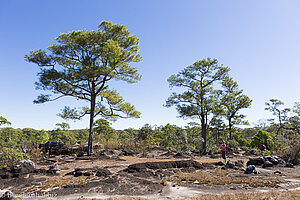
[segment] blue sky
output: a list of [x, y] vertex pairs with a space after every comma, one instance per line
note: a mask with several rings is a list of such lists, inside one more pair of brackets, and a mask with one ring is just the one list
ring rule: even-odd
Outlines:
[[[132, 127], [139, 128], [146, 123], [161, 125], [169, 123], [181, 126], [186, 125], [189, 121], [178, 118], [175, 108], [165, 108], [163, 105], [171, 92], [167, 82], [167, 78], [198, 60], [209, 57], [218, 59], [220, 63], [231, 68], [231, 76], [238, 82], [240, 87], [253, 101], [251, 108], [242, 110], [250, 123], [256, 123], [259, 119], [273, 117], [264, 108], [264, 103], [271, 98], [277, 98], [285, 102], [285, 107], [292, 107], [293, 103], [299, 101], [300, 48], [300, 1], [294, 0], [277, 1], [273, 0], [247, 0], [243, 1], [235, 0], [213, 0], [209, 1], [201, 0], [117, 0], [80, 1], [76, 0], [18, 0], [0, 0], [0, 115], [5, 117], [12, 122], [12, 127], [17, 128], [54, 129], [56, 123], [63, 121], [57, 114], [65, 105], [81, 107], [82, 103], [69, 98], [38, 105], [32, 103], [41, 91], [35, 90], [34, 82], [39, 78], [35, 75], [39, 72], [38, 66], [24, 61], [24, 56], [31, 50], [44, 49], [55, 42], [55, 38], [61, 33], [71, 32], [73, 30], [95, 30], [102, 20], [111, 21], [116, 24], [123, 24], [135, 35], [140, 39], [140, 52], [143, 58], [143, 62], [133, 65], [138, 68], [143, 79], [136, 84], [129, 84], [118, 82], [113, 85], [127, 101], [133, 104], [142, 114], [141, 119], [121, 119], [111, 125], [115, 128], [120, 129]], [[75, 123], [70, 121], [71, 129], [88, 128], [88, 118]]]

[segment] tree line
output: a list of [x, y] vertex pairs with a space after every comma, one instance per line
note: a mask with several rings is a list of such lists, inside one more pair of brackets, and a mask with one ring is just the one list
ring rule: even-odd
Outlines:
[[[284, 104], [279, 100], [271, 99], [266, 105], [265, 109], [270, 111], [276, 116], [272, 119], [260, 120], [254, 127], [248, 128], [231, 127], [229, 131], [229, 125], [226, 125], [225, 120], [216, 123], [212, 119], [206, 128], [207, 134], [206, 142], [207, 144], [207, 149], [206, 153], [218, 153], [220, 144], [222, 140], [227, 140], [228, 151], [233, 151], [240, 148], [246, 150], [257, 148], [262, 142], [267, 146], [268, 154], [287, 153], [294, 149], [299, 150], [300, 143], [299, 136], [300, 115], [299, 110], [299, 103], [295, 103], [294, 108], [281, 108]], [[155, 125], [146, 124], [139, 129], [130, 128], [122, 130], [116, 130], [112, 128], [110, 122], [104, 119], [98, 119], [94, 124], [94, 129], [93, 140], [98, 144], [100, 144], [100, 148], [129, 150], [143, 152], [155, 146], [162, 147], [174, 151], [203, 153], [203, 146], [204, 140], [202, 136], [202, 126], [196, 122], [192, 122], [183, 127], [169, 124], [159, 126]], [[69, 124], [65, 122], [55, 124], [58, 127], [53, 130], [36, 130], [31, 128], [17, 129], [9, 127], [4, 127], [0, 129], [0, 162], [6, 163], [13, 162], [27, 158], [33, 159], [42, 156], [42, 152], [38, 149], [39, 144], [43, 144], [49, 141], [63, 143], [70, 146], [76, 144], [84, 145], [89, 139], [89, 129], [71, 130]], [[11, 124], [8, 120], [1, 116], [1, 124]], [[299, 151], [293, 153], [296, 161], [299, 157]], [[285, 115], [281, 115], [284, 110]]]

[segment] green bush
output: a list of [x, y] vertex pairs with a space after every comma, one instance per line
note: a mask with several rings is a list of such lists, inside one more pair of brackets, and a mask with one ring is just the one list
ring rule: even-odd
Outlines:
[[262, 155], [265, 156], [270, 156], [271, 155], [271, 151], [268, 150], [264, 150]]
[[251, 142], [250, 140], [245, 138], [243, 134], [242, 136], [242, 134], [237, 132], [233, 132], [232, 135], [232, 140], [234, 140], [238, 143], [234, 145], [238, 145], [236, 146], [231, 146], [234, 147], [249, 147]]
[[0, 154], [0, 166], [9, 166], [14, 164], [21, 160], [28, 159], [30, 159], [28, 155], [29, 154], [24, 153], [20, 150], [9, 148], [4, 148]]
[[266, 132], [268, 131], [259, 130], [252, 138], [251, 142], [251, 146], [254, 147], [258, 148], [260, 145], [262, 143], [266, 145], [267, 150], [271, 150], [277, 152], [275, 153], [279, 153], [282, 152], [283, 146], [283, 142], [279, 139], [278, 138], [274, 133]]
[[268, 132], [267, 131], [259, 130], [252, 138], [251, 142], [251, 146], [254, 147], [259, 147], [261, 144], [262, 143], [266, 145], [267, 149], [271, 149], [270, 148], [272, 142], [272, 138]]

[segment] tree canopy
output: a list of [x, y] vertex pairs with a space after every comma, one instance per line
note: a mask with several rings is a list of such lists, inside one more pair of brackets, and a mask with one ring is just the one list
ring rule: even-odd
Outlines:
[[135, 36], [123, 25], [119, 24], [115, 25], [111, 22], [102, 21], [97, 31], [91, 31], [83, 30], [60, 34], [56, 39], [57, 43], [47, 47], [48, 51], [43, 50], [31, 51], [30, 54], [25, 56], [25, 59], [40, 66], [39, 80], [36, 84], [37, 88], [46, 91], [51, 91], [53, 94], [41, 94], [33, 103], [42, 103], [56, 100], [62, 97], [70, 96], [83, 101], [89, 102], [89, 106], [78, 108], [65, 107], [62, 114], [60, 116], [66, 119], [80, 119], [86, 115], [90, 115], [90, 123], [88, 156], [92, 153], [93, 132], [94, 118], [98, 116], [108, 119], [139, 117], [140, 113], [135, 110], [134, 106], [124, 100], [115, 89], [109, 87], [108, 82], [112, 80], [120, 80], [129, 83], [134, 83], [141, 79], [136, 68], [130, 65], [131, 62], [137, 62], [141, 61], [141, 57], [139, 53], [139, 39]]
[[5, 124], [9, 125], [12, 123], [10, 122], [5, 118], [1, 116], [0, 117], [0, 126]]
[[180, 116], [181, 117], [185, 117], [195, 119], [195, 118], [200, 119], [201, 124], [201, 128], [203, 140], [203, 151], [206, 152], [206, 137], [208, 125], [208, 117], [212, 112], [215, 104], [216, 96], [216, 91], [213, 86], [215, 82], [224, 80], [230, 68], [219, 65], [217, 59], [212, 59], [208, 58], [208, 59], [199, 60], [192, 65], [187, 67], [179, 73], [175, 75], [170, 76], [168, 80], [170, 87], [177, 87], [186, 89], [183, 93], [177, 93], [173, 92], [166, 102], [166, 107], [175, 106]]
[[223, 80], [222, 85], [224, 89], [224, 90], [221, 91], [222, 95], [221, 96], [221, 105], [223, 114], [228, 122], [229, 131], [229, 135], [230, 141], [232, 137], [231, 134], [232, 126], [236, 124], [236, 125], [243, 124], [248, 124], [248, 121], [243, 120], [246, 116], [242, 114], [239, 113], [240, 110], [244, 108], [248, 108], [251, 104], [252, 100], [247, 96], [243, 94], [242, 95], [243, 91], [238, 88], [238, 83], [231, 78], [227, 77]]

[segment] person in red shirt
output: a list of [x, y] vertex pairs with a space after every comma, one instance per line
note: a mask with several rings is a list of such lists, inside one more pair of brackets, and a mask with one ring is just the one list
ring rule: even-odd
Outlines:
[[221, 146], [222, 157], [224, 160], [226, 165], [226, 145], [224, 140]]

